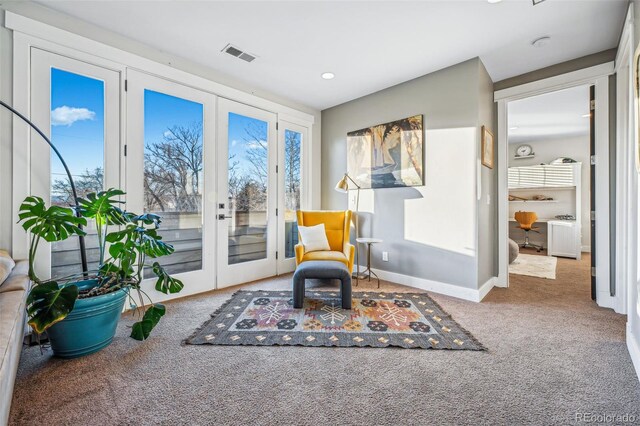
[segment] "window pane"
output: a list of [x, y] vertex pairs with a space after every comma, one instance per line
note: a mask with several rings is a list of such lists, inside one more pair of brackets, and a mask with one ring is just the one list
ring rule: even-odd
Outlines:
[[202, 269], [202, 213], [203, 175], [203, 105], [198, 103], [145, 89], [144, 96], [144, 211], [163, 216], [160, 231], [164, 241], [174, 245], [175, 251], [172, 255], [156, 259], [171, 274]]
[[[51, 139], [67, 163], [73, 178], [79, 197], [91, 192], [103, 190], [104, 150], [104, 82], [99, 80], [54, 68], [51, 68]], [[61, 277], [82, 272], [78, 240], [74, 237], [64, 241], [52, 243], [52, 276]], [[61, 163], [52, 151], [51, 160], [51, 204], [65, 206], [75, 205], [69, 180]], [[95, 229], [91, 222], [87, 232], [86, 242], [87, 252], [90, 269], [96, 269], [99, 256]]]
[[290, 258], [295, 257], [295, 246], [298, 242], [298, 229], [297, 224], [296, 211], [300, 209], [301, 161], [301, 150], [302, 134], [287, 129], [285, 132], [285, 184], [284, 192], [285, 198], [285, 257]]
[[228, 236], [228, 264], [234, 264], [266, 258], [267, 228], [267, 183], [268, 161], [268, 123], [260, 120], [232, 113], [228, 115], [228, 150], [229, 154], [228, 171], [228, 209], [229, 221]]

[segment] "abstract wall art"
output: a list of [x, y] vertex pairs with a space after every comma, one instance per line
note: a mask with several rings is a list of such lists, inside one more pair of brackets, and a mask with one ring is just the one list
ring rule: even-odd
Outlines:
[[348, 174], [363, 188], [386, 188], [420, 186], [424, 184], [423, 115], [416, 115], [411, 117], [350, 132], [347, 135], [347, 166]]

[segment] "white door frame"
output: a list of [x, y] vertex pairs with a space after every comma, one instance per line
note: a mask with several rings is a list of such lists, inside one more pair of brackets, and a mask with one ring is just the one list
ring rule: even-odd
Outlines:
[[217, 183], [217, 199], [218, 207], [224, 203], [224, 209], [218, 208], [217, 215], [226, 215], [228, 211], [228, 116], [230, 112], [268, 122], [267, 187], [267, 234], [266, 257], [262, 259], [230, 265], [228, 263], [228, 230], [229, 218], [221, 219], [216, 219], [218, 232], [217, 243], [217, 280], [216, 288], [223, 288], [277, 275], [277, 263], [276, 256], [278, 236], [278, 230], [276, 212], [279, 202], [276, 168], [279, 150], [277, 128], [277, 114], [232, 100], [219, 97], [217, 104]]
[[615, 62], [617, 115], [616, 120], [616, 236], [616, 282], [620, 292], [620, 302], [625, 308], [624, 313], [632, 312], [633, 308], [629, 305], [632, 299], [627, 292], [634, 287], [634, 272], [636, 267], [636, 241], [632, 236], [638, 222], [632, 219], [637, 216], [633, 201], [637, 192], [637, 178], [635, 152], [635, 146], [634, 81], [633, 59], [634, 9], [632, 2], [629, 7]]
[[[103, 150], [104, 188], [120, 186], [121, 165], [120, 160], [121, 139], [120, 130], [120, 89], [121, 73], [105, 67], [34, 47], [30, 47], [29, 101], [30, 107], [27, 116], [51, 139], [51, 69], [54, 68], [104, 82], [104, 145]], [[47, 147], [46, 142], [32, 130], [30, 139], [36, 142], [14, 147], [14, 154], [28, 155], [28, 168], [20, 171], [14, 167], [14, 179], [19, 179], [17, 175], [28, 176], [20, 185], [14, 187], [14, 197], [24, 198], [27, 194], [41, 196], [49, 205], [51, 193], [51, 161], [53, 152]], [[42, 278], [51, 278], [51, 244], [42, 241], [39, 247], [36, 264], [37, 274]], [[27, 234], [21, 229], [19, 234], [14, 236], [14, 241], [23, 241]], [[14, 215], [19, 210], [14, 207]]]
[[278, 151], [278, 187], [279, 193], [278, 198], [279, 212], [281, 212], [278, 217], [278, 266], [277, 271], [278, 275], [294, 271], [296, 266], [295, 261], [295, 256], [290, 258], [285, 257], [286, 232], [285, 209], [285, 197], [286, 193], [284, 192], [286, 168], [286, 144], [285, 133], [287, 129], [301, 134], [300, 161], [300, 177], [301, 181], [300, 190], [300, 207], [303, 211], [308, 208], [308, 201], [306, 196], [307, 180], [306, 175], [307, 165], [304, 160], [308, 155], [308, 142], [309, 128], [283, 120], [278, 120], [278, 138], [279, 142]]
[[612, 308], [621, 313], [627, 308], [620, 303], [620, 294], [626, 290], [618, 287], [615, 298], [609, 295], [610, 274], [609, 241], [609, 207], [610, 203], [609, 186], [609, 76], [614, 73], [614, 63], [611, 62], [501, 90], [495, 92], [494, 98], [498, 105], [498, 142], [497, 146], [498, 166], [498, 241], [499, 271], [496, 287], [508, 287], [508, 187], [507, 183], [508, 161], [508, 103], [514, 101], [563, 89], [584, 85], [595, 85], [596, 95], [596, 120], [595, 124], [596, 142], [596, 195], [597, 199], [596, 216], [598, 222], [596, 240], [597, 245], [596, 254], [597, 296], [596, 300], [599, 306]]
[[[216, 157], [215, 152], [215, 95], [178, 83], [135, 70], [127, 70], [127, 114], [126, 133], [127, 139], [126, 174], [127, 210], [139, 213], [144, 211], [144, 121], [144, 93], [146, 89], [202, 104], [203, 110], [202, 137], [203, 145], [203, 172], [202, 217], [202, 269], [173, 275], [187, 283], [179, 295], [184, 296], [215, 289], [215, 246], [216, 242], [215, 203], [216, 188], [215, 183]], [[170, 300], [174, 295], [166, 295], [153, 291], [155, 277], [144, 279], [143, 286], [144, 290], [154, 294], [154, 301]]]

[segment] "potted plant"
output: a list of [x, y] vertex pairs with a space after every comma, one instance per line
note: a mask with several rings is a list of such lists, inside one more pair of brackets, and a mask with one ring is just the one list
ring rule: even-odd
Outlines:
[[[111, 343], [127, 297], [131, 300], [131, 304], [141, 317], [132, 327], [131, 337], [138, 340], [145, 340], [165, 313], [165, 306], [153, 302], [142, 288], [143, 272], [152, 271], [157, 278], [155, 289], [165, 294], [180, 292], [184, 284], [169, 274], [157, 261], [149, 263], [147, 259], [156, 259], [174, 252], [173, 246], [162, 241], [162, 237], [157, 233], [162, 219], [156, 214], [134, 214], [118, 207], [124, 202], [118, 199], [126, 194], [119, 189], [110, 189], [78, 198], [76, 207], [46, 206], [42, 198], [31, 196], [26, 198], [20, 207], [19, 218], [24, 230], [30, 233], [29, 264], [29, 276], [34, 284], [27, 298], [28, 322], [37, 334], [41, 334], [46, 331], [55, 355], [66, 358], [78, 357], [98, 351]], [[35, 258], [41, 240], [49, 242], [61, 241], [73, 236], [87, 235], [82, 227], [87, 225], [87, 219], [94, 220], [96, 228], [99, 252], [99, 269], [68, 277], [40, 280], [35, 273]], [[145, 300], [150, 303], [145, 308]]]

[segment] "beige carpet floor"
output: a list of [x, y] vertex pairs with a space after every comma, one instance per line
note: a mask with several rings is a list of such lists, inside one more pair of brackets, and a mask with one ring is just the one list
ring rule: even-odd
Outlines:
[[[578, 412], [609, 414], [630, 413], [640, 420], [640, 387], [624, 342], [625, 317], [597, 307], [589, 298], [588, 255], [581, 261], [559, 259], [556, 281], [513, 275], [510, 289], [494, 289], [480, 305], [432, 293], [432, 297], [460, 323], [489, 348], [488, 352], [353, 348], [183, 346], [179, 344], [238, 288], [188, 298], [168, 304], [168, 312], [151, 339], [141, 344], [128, 338], [129, 317], [123, 318], [113, 345], [97, 354], [68, 362], [56, 359], [34, 347], [23, 351], [14, 395], [10, 423], [29, 425], [144, 425], [148, 424], [231, 425], [268, 425], [373, 424], [377, 425], [458, 424], [572, 424]], [[248, 285], [243, 288], [289, 289], [288, 276]], [[384, 290], [412, 291], [405, 287], [384, 283]]]

